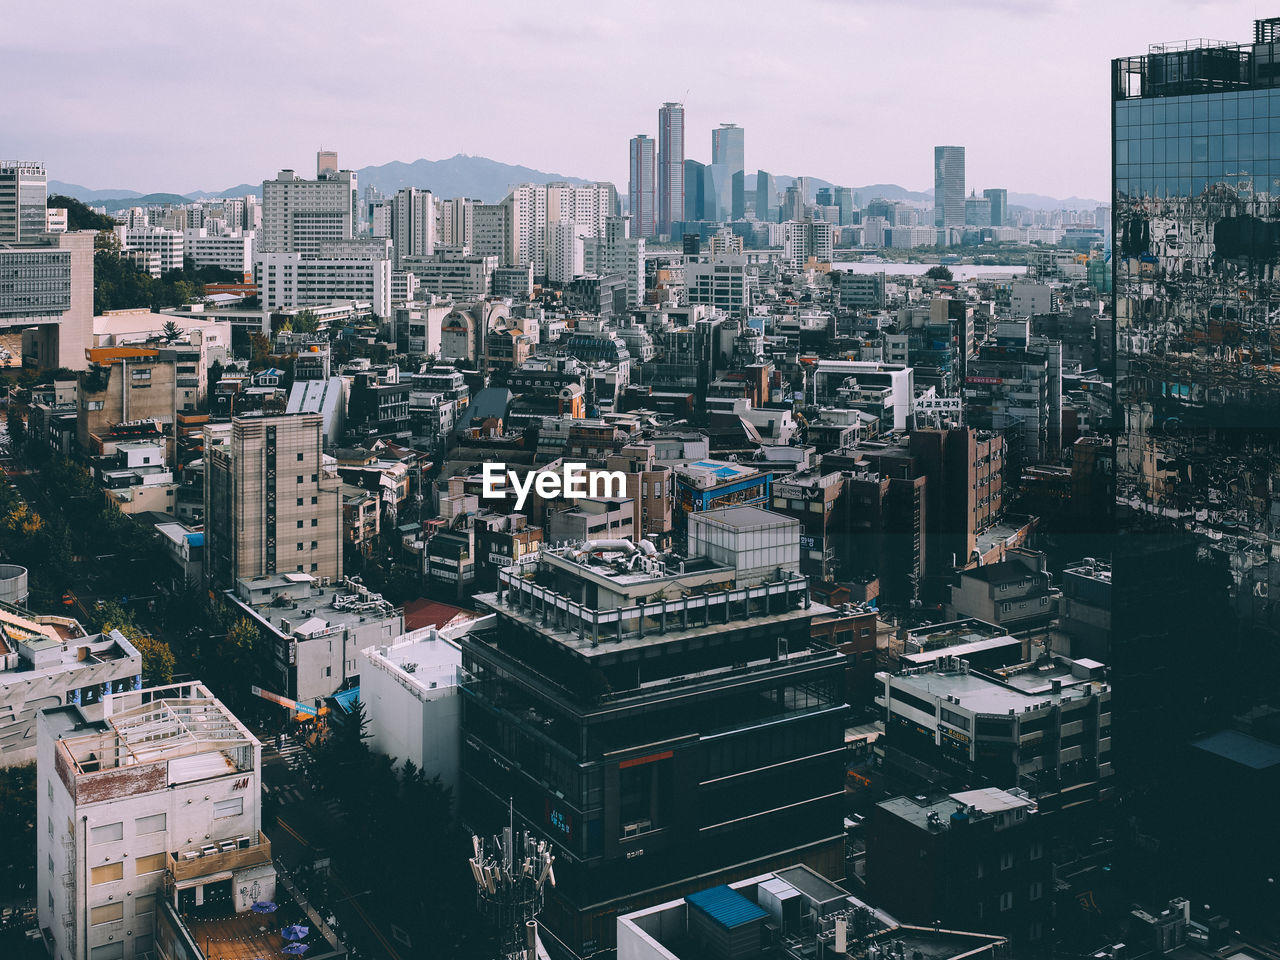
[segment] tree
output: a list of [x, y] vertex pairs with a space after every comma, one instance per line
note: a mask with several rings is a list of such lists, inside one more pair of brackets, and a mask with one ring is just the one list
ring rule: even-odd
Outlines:
[[224, 366], [220, 361], [215, 360], [208, 366], [207, 377], [207, 382], [210, 392], [222, 378], [224, 373]]
[[10, 451], [15, 456], [21, 453], [26, 441], [27, 433], [27, 427], [26, 422], [18, 408], [10, 402], [7, 413], [6, 420]]
[[79, 200], [65, 195], [54, 194], [47, 197], [47, 207], [55, 209], [63, 209], [67, 210], [68, 227], [70, 231], [86, 230], [111, 231], [116, 223], [111, 217], [96, 213]]
[[260, 638], [259, 630], [254, 621], [247, 617], [240, 617], [227, 632], [224, 653], [229, 664], [234, 667], [236, 673], [250, 679], [254, 674], [256, 649]]
[[151, 685], [164, 685], [171, 682], [176, 661], [173, 652], [167, 643], [143, 632], [136, 624], [133, 614], [115, 601], [108, 601], [98, 611], [101, 632], [105, 634], [117, 629], [141, 653], [144, 681]]
[[947, 282], [953, 280], [953, 275], [949, 268], [944, 265], [936, 265], [925, 271], [925, 277], [937, 281]]
[[165, 341], [171, 343], [179, 339], [182, 335], [181, 331], [174, 320], [168, 320], [163, 324], [162, 331], [162, 336]]
[[315, 334], [318, 330], [319, 324], [318, 319], [312, 310], [301, 310], [291, 319], [291, 328], [293, 332], [301, 334]]

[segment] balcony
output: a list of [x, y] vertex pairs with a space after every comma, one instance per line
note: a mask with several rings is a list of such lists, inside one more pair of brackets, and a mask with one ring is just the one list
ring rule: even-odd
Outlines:
[[245, 836], [218, 841], [212, 841], [199, 849], [172, 854], [169, 869], [176, 883], [216, 873], [231, 871], [270, 862], [271, 858], [271, 843], [260, 831], [253, 837]]

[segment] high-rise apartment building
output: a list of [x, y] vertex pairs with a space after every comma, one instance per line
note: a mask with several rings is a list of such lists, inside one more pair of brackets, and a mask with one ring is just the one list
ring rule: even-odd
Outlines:
[[1008, 190], [1001, 188], [986, 188], [983, 193], [990, 203], [990, 226], [1005, 226], [1008, 216]]
[[685, 190], [684, 167], [685, 156], [684, 133], [684, 104], [673, 102], [665, 102], [659, 111], [657, 215], [657, 233], [669, 236], [672, 230], [672, 224], [681, 220], [685, 207]]
[[17, 243], [37, 240], [46, 230], [47, 180], [43, 163], [0, 161], [0, 242]]
[[436, 241], [439, 245], [449, 247], [471, 247], [474, 239], [474, 213], [478, 202], [468, 198], [453, 198], [439, 201], [437, 205], [437, 232]]
[[719, 219], [739, 220], [745, 216], [745, 160], [744, 129], [734, 124], [721, 124], [719, 128], [712, 131], [712, 164], [723, 164], [727, 167], [731, 200], [726, 212]]
[[239, 579], [298, 573], [337, 580], [343, 574], [341, 484], [334, 462], [322, 453], [323, 419], [318, 413], [267, 417], [234, 417], [230, 424], [207, 425], [205, 429], [205, 574], [213, 584], [230, 588]]
[[640, 133], [630, 141], [629, 170], [629, 211], [634, 235], [638, 237], [652, 237], [656, 231], [656, 145], [652, 138]]
[[302, 179], [292, 170], [282, 170], [275, 179], [263, 181], [262, 225], [258, 248], [261, 253], [299, 253], [305, 255], [317, 255], [322, 243], [352, 239], [354, 235], [358, 202], [357, 177], [353, 171], [328, 172], [315, 180]]
[[965, 221], [965, 148], [961, 146], [935, 146], [934, 224], [941, 230], [949, 230], [953, 228], [963, 228]]
[[393, 198], [391, 221], [394, 265], [399, 270], [404, 256], [429, 257], [434, 254], [436, 241], [436, 213], [434, 197], [430, 191], [414, 188], [402, 188]]

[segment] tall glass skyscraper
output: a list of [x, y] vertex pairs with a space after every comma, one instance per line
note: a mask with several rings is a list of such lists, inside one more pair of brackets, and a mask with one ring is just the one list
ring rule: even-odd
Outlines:
[[1280, 564], [1271, 559], [1280, 533], [1280, 211], [1280, 47], [1263, 20], [1255, 44], [1205, 46], [1207, 41], [1153, 47], [1147, 55], [1113, 61], [1114, 297], [1117, 337], [1117, 494], [1122, 524], [1182, 528], [1222, 547], [1227, 536], [1235, 608], [1244, 617], [1280, 626]]
[[629, 206], [633, 235], [639, 237], [652, 237], [656, 231], [656, 162], [655, 141], [646, 135], [640, 134], [630, 140], [629, 167]]
[[941, 229], [963, 228], [965, 221], [965, 148], [961, 146], [935, 146], [935, 226]]
[[759, 170], [756, 177], [755, 216], [758, 221], [777, 221], [777, 212], [776, 187], [772, 174], [763, 170]]
[[721, 124], [719, 128], [712, 131], [712, 165], [723, 164], [728, 169], [731, 193], [730, 206], [723, 211], [718, 219], [728, 219], [739, 220], [745, 216], [745, 160], [744, 129], [734, 124]]
[[1003, 226], [1007, 217], [1008, 201], [1008, 193], [1006, 188], [986, 188], [983, 194], [990, 202], [990, 225], [995, 226]]
[[685, 158], [684, 137], [684, 109], [681, 103], [665, 102], [659, 110], [658, 159], [658, 201], [657, 230], [659, 234], [670, 235], [673, 223], [680, 220], [683, 214], [685, 203], [684, 162]]

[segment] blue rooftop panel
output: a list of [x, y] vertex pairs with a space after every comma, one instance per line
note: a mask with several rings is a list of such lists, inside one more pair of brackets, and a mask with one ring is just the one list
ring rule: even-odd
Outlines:
[[726, 929], [732, 929], [767, 916], [765, 911], [726, 885], [722, 885], [686, 896], [686, 902]]

